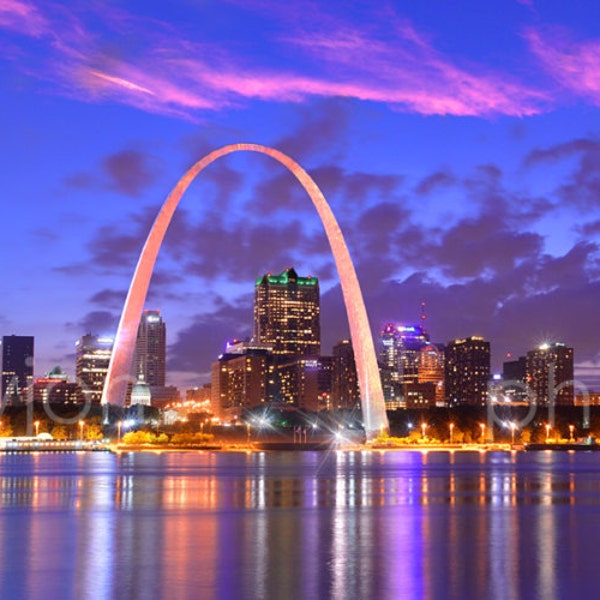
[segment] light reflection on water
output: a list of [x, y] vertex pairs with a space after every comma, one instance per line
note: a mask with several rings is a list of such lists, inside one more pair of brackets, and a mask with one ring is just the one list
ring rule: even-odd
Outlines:
[[600, 532], [600, 456], [586, 453], [442, 453], [436, 452], [208, 453], [0, 455], [0, 598], [320, 598], [502, 598], [561, 598], [594, 597], [600, 580], [595, 554]]

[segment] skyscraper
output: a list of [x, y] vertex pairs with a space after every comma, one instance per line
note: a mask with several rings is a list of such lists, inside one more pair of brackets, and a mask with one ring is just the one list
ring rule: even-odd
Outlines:
[[425, 330], [419, 325], [405, 325], [388, 323], [381, 332], [381, 339], [382, 349], [380, 355], [380, 371], [385, 398], [388, 408], [397, 408], [405, 405], [406, 386], [419, 383], [418, 376], [421, 350], [429, 341], [429, 337]]
[[2, 398], [4, 403], [15, 405], [31, 399], [33, 391], [34, 347], [34, 338], [30, 336], [21, 336], [11, 335], [2, 337]]
[[562, 343], [555, 343], [551, 344], [544, 344], [526, 354], [526, 382], [533, 393], [537, 404], [547, 405], [552, 394], [555, 402], [562, 405], [574, 405], [574, 390], [573, 386], [574, 368], [573, 348], [568, 347]]
[[490, 377], [490, 344], [481, 337], [474, 336], [463, 339], [457, 339], [449, 342], [446, 347], [445, 354], [445, 375], [446, 401], [449, 406], [467, 405], [480, 406], [485, 405], [487, 398], [488, 385]]
[[337, 343], [333, 348], [333, 365], [332, 384], [331, 403], [333, 409], [357, 407], [360, 403], [360, 394], [353, 348], [351, 341], [347, 338]]
[[166, 360], [166, 326], [158, 310], [147, 310], [142, 313], [138, 330], [134, 359], [134, 370], [132, 374], [134, 378], [142, 380], [149, 386], [165, 386]]
[[289, 268], [278, 275], [266, 274], [255, 281], [254, 321], [253, 336], [256, 342], [272, 346], [274, 357], [286, 359], [292, 356], [318, 356], [320, 352], [320, 303], [318, 279], [314, 277], [299, 277], [293, 268]]
[[103, 388], [109, 365], [113, 344], [113, 338], [101, 337], [90, 334], [86, 334], [79, 339], [76, 343], [76, 373], [77, 381], [81, 386], [83, 392], [83, 396], [86, 403], [100, 404], [102, 396]]

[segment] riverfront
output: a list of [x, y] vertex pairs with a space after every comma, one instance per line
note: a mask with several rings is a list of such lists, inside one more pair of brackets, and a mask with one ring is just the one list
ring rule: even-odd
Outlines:
[[596, 540], [600, 532], [600, 456], [594, 453], [434, 452], [356, 452], [278, 452], [96, 453], [0, 455], [0, 472], [3, 478], [0, 519], [1, 544], [4, 567], [0, 573], [0, 596], [13, 599], [70, 598], [241, 598], [332, 598], [348, 600], [359, 598], [591, 598], [600, 583], [595, 557]]

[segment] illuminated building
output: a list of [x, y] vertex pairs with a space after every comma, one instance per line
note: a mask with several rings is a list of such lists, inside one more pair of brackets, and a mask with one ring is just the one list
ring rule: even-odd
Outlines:
[[502, 376], [495, 386], [494, 395], [495, 401], [500, 402], [523, 403], [528, 404], [528, 397], [526, 385], [526, 357], [522, 356], [517, 359], [503, 362], [503, 367]]
[[2, 337], [2, 395], [3, 403], [15, 405], [31, 400], [32, 393], [34, 360], [34, 337], [11, 335]]
[[254, 318], [253, 336], [255, 341], [272, 347], [272, 352], [276, 358], [286, 358], [291, 356], [312, 355], [317, 356], [320, 352], [320, 308], [318, 279], [314, 277], [299, 277], [293, 268], [289, 268], [278, 275], [267, 274], [257, 279], [255, 285]]
[[130, 406], [138, 405], [149, 406], [151, 405], [152, 396], [149, 385], [144, 381], [143, 376], [141, 376], [138, 380], [133, 386], [131, 392]]
[[474, 336], [464, 339], [457, 339], [448, 343], [445, 350], [445, 383], [446, 401], [449, 406], [468, 405], [479, 406], [486, 405], [488, 385], [490, 377], [490, 344], [481, 337]]
[[165, 386], [166, 354], [166, 327], [159, 310], [143, 310], [138, 329], [135, 350], [133, 374], [136, 378], [141, 374], [145, 383], [150, 386]]
[[444, 406], [445, 400], [445, 376], [444, 371], [445, 357], [443, 345], [433, 344], [428, 342], [421, 347], [418, 359], [418, 383], [421, 384], [429, 383], [433, 384], [435, 389], [434, 398], [435, 405], [440, 406]]
[[574, 405], [574, 390], [573, 386], [574, 368], [573, 348], [568, 347], [562, 343], [555, 343], [551, 344], [544, 344], [526, 354], [526, 382], [532, 393], [538, 405], [548, 405], [549, 397], [553, 396], [555, 404], [566, 405]]
[[107, 375], [113, 344], [113, 338], [95, 336], [87, 333], [76, 342], [76, 370], [77, 382], [82, 386], [84, 401], [87, 403], [99, 404], [101, 399], [105, 380]]
[[381, 332], [380, 336], [382, 348], [380, 355], [380, 371], [385, 400], [388, 408], [405, 407], [404, 388], [407, 384], [417, 384], [419, 381], [418, 377], [421, 349], [429, 343], [429, 337], [423, 328], [417, 325], [404, 325], [388, 323]]
[[278, 387], [276, 399], [277, 403], [296, 407], [302, 410], [317, 411], [331, 408], [331, 394], [333, 365], [334, 361], [333, 357], [321, 356], [310, 357], [303, 356], [278, 364], [276, 368]]
[[331, 399], [331, 404], [333, 409], [344, 408], [354, 408], [359, 406], [360, 402], [360, 394], [353, 348], [350, 339], [344, 339], [337, 343], [333, 348], [333, 365]]
[[239, 417], [244, 409], [262, 405], [268, 401], [267, 387], [269, 370], [268, 349], [245, 343], [235, 346], [228, 345], [226, 352], [219, 357], [211, 366], [211, 404], [214, 411], [224, 418]]
[[83, 404], [83, 395], [81, 387], [77, 382], [69, 382], [67, 374], [57, 365], [43, 378], [38, 378], [34, 381], [33, 388], [33, 397], [35, 402], [52, 404], [75, 405]]

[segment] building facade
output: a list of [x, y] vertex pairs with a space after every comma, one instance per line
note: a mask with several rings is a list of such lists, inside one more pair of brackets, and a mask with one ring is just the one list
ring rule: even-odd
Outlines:
[[385, 401], [388, 408], [392, 409], [406, 406], [405, 392], [407, 384], [419, 384], [419, 367], [421, 359], [421, 351], [429, 342], [429, 336], [420, 325], [407, 325], [387, 323], [380, 333], [381, 349], [379, 357], [380, 372]]
[[265, 348], [245, 347], [236, 348], [234, 352], [227, 352], [221, 355], [218, 360], [213, 363], [211, 369], [211, 406], [218, 415], [224, 418], [239, 417], [243, 410], [263, 405], [268, 401], [268, 385], [269, 367], [268, 352]]
[[33, 386], [33, 397], [35, 402], [66, 406], [79, 405], [84, 402], [81, 386], [75, 382], [70, 382], [66, 373], [59, 366], [55, 366], [45, 377], [35, 379]]
[[360, 406], [360, 394], [354, 353], [352, 344], [349, 339], [344, 339], [337, 343], [333, 348], [333, 364], [331, 398], [331, 405], [332, 409], [351, 409]]
[[481, 337], [476, 336], [449, 341], [445, 349], [445, 384], [446, 402], [448, 406], [458, 406], [463, 405], [482, 406], [486, 404], [490, 377], [490, 344]]
[[87, 403], [98, 404], [101, 402], [104, 384], [107, 374], [113, 346], [113, 339], [90, 334], [86, 334], [79, 339], [76, 343], [76, 371], [77, 383], [81, 385], [84, 401]]
[[286, 359], [293, 356], [316, 356], [320, 354], [320, 300], [318, 279], [314, 277], [300, 277], [293, 268], [289, 268], [278, 275], [267, 274], [256, 279], [255, 286], [253, 341], [271, 346], [275, 359]]
[[141, 317], [137, 335], [134, 359], [133, 374], [134, 378], [144, 382], [149, 386], [166, 386], [166, 326], [159, 310], [144, 310]]
[[573, 348], [569, 347], [562, 343], [555, 343], [551, 344], [544, 344], [526, 354], [526, 383], [533, 397], [538, 405], [548, 405], [551, 399], [558, 405], [574, 405], [574, 388], [573, 384], [574, 374], [574, 363]]
[[3, 405], [17, 405], [31, 400], [33, 393], [34, 353], [34, 336], [23, 336], [11, 335], [2, 337], [2, 397]]

